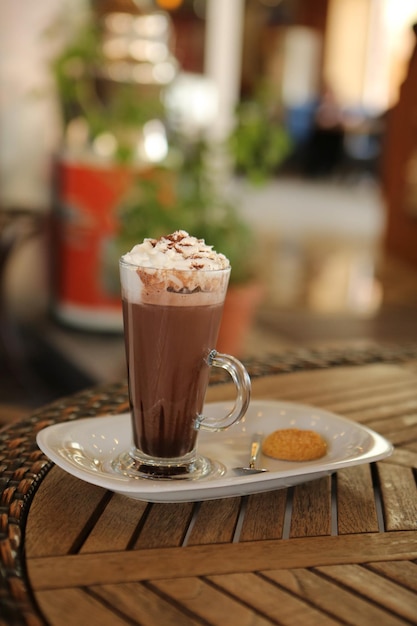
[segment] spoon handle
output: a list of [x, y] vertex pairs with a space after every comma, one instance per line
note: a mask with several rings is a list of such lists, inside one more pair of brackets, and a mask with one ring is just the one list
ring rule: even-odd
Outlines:
[[253, 437], [251, 442], [250, 455], [249, 468], [254, 469], [256, 465], [257, 458], [261, 449], [261, 444], [263, 436], [261, 433], [256, 433]]

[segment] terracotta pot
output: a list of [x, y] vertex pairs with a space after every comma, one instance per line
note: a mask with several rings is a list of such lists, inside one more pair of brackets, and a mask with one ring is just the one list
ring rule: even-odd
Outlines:
[[243, 355], [245, 341], [253, 323], [256, 312], [262, 297], [262, 287], [257, 283], [248, 283], [247, 285], [237, 286], [229, 286], [225, 302], [221, 326], [216, 349], [220, 352], [231, 354], [238, 357]]

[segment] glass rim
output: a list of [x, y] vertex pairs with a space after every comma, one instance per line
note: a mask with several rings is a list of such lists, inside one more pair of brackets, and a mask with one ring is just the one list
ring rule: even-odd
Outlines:
[[168, 272], [173, 271], [181, 273], [193, 273], [198, 272], [211, 273], [230, 272], [232, 268], [230, 264], [228, 267], [214, 269], [212, 268], [186, 268], [164, 267], [158, 267], [143, 265], [136, 263], [132, 263], [125, 260], [122, 255], [119, 259], [119, 266], [123, 266], [127, 268], [136, 269], [140, 268], [146, 271], [150, 271], [159, 272], [157, 271]]

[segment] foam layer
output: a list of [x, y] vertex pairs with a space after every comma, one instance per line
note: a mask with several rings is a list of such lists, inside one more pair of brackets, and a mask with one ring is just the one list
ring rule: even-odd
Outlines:
[[155, 239], [145, 239], [143, 243], [137, 245], [122, 257], [124, 261], [142, 267], [200, 270], [219, 270], [230, 266], [229, 260], [222, 254], [215, 251], [212, 246], [207, 245], [204, 240], [189, 235], [186, 231], [180, 230], [170, 235]]
[[167, 305], [172, 306], [196, 306], [221, 303], [224, 299], [230, 273], [230, 263], [225, 256], [214, 251], [212, 247], [205, 244], [204, 240], [193, 237], [184, 231], [177, 231], [171, 235], [157, 239], [147, 239], [122, 257], [121, 270], [122, 296], [130, 302]]

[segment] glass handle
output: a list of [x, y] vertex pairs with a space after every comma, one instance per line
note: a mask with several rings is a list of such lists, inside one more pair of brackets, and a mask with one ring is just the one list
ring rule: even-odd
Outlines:
[[251, 383], [249, 375], [243, 364], [235, 357], [212, 350], [209, 355], [208, 360], [209, 365], [215, 367], [219, 367], [227, 371], [234, 383], [237, 391], [237, 394], [233, 408], [228, 414], [220, 418], [207, 417], [203, 415], [199, 415], [196, 421], [196, 428], [205, 430], [220, 431], [225, 430], [234, 424], [240, 421], [245, 414], [249, 406], [251, 391]]

